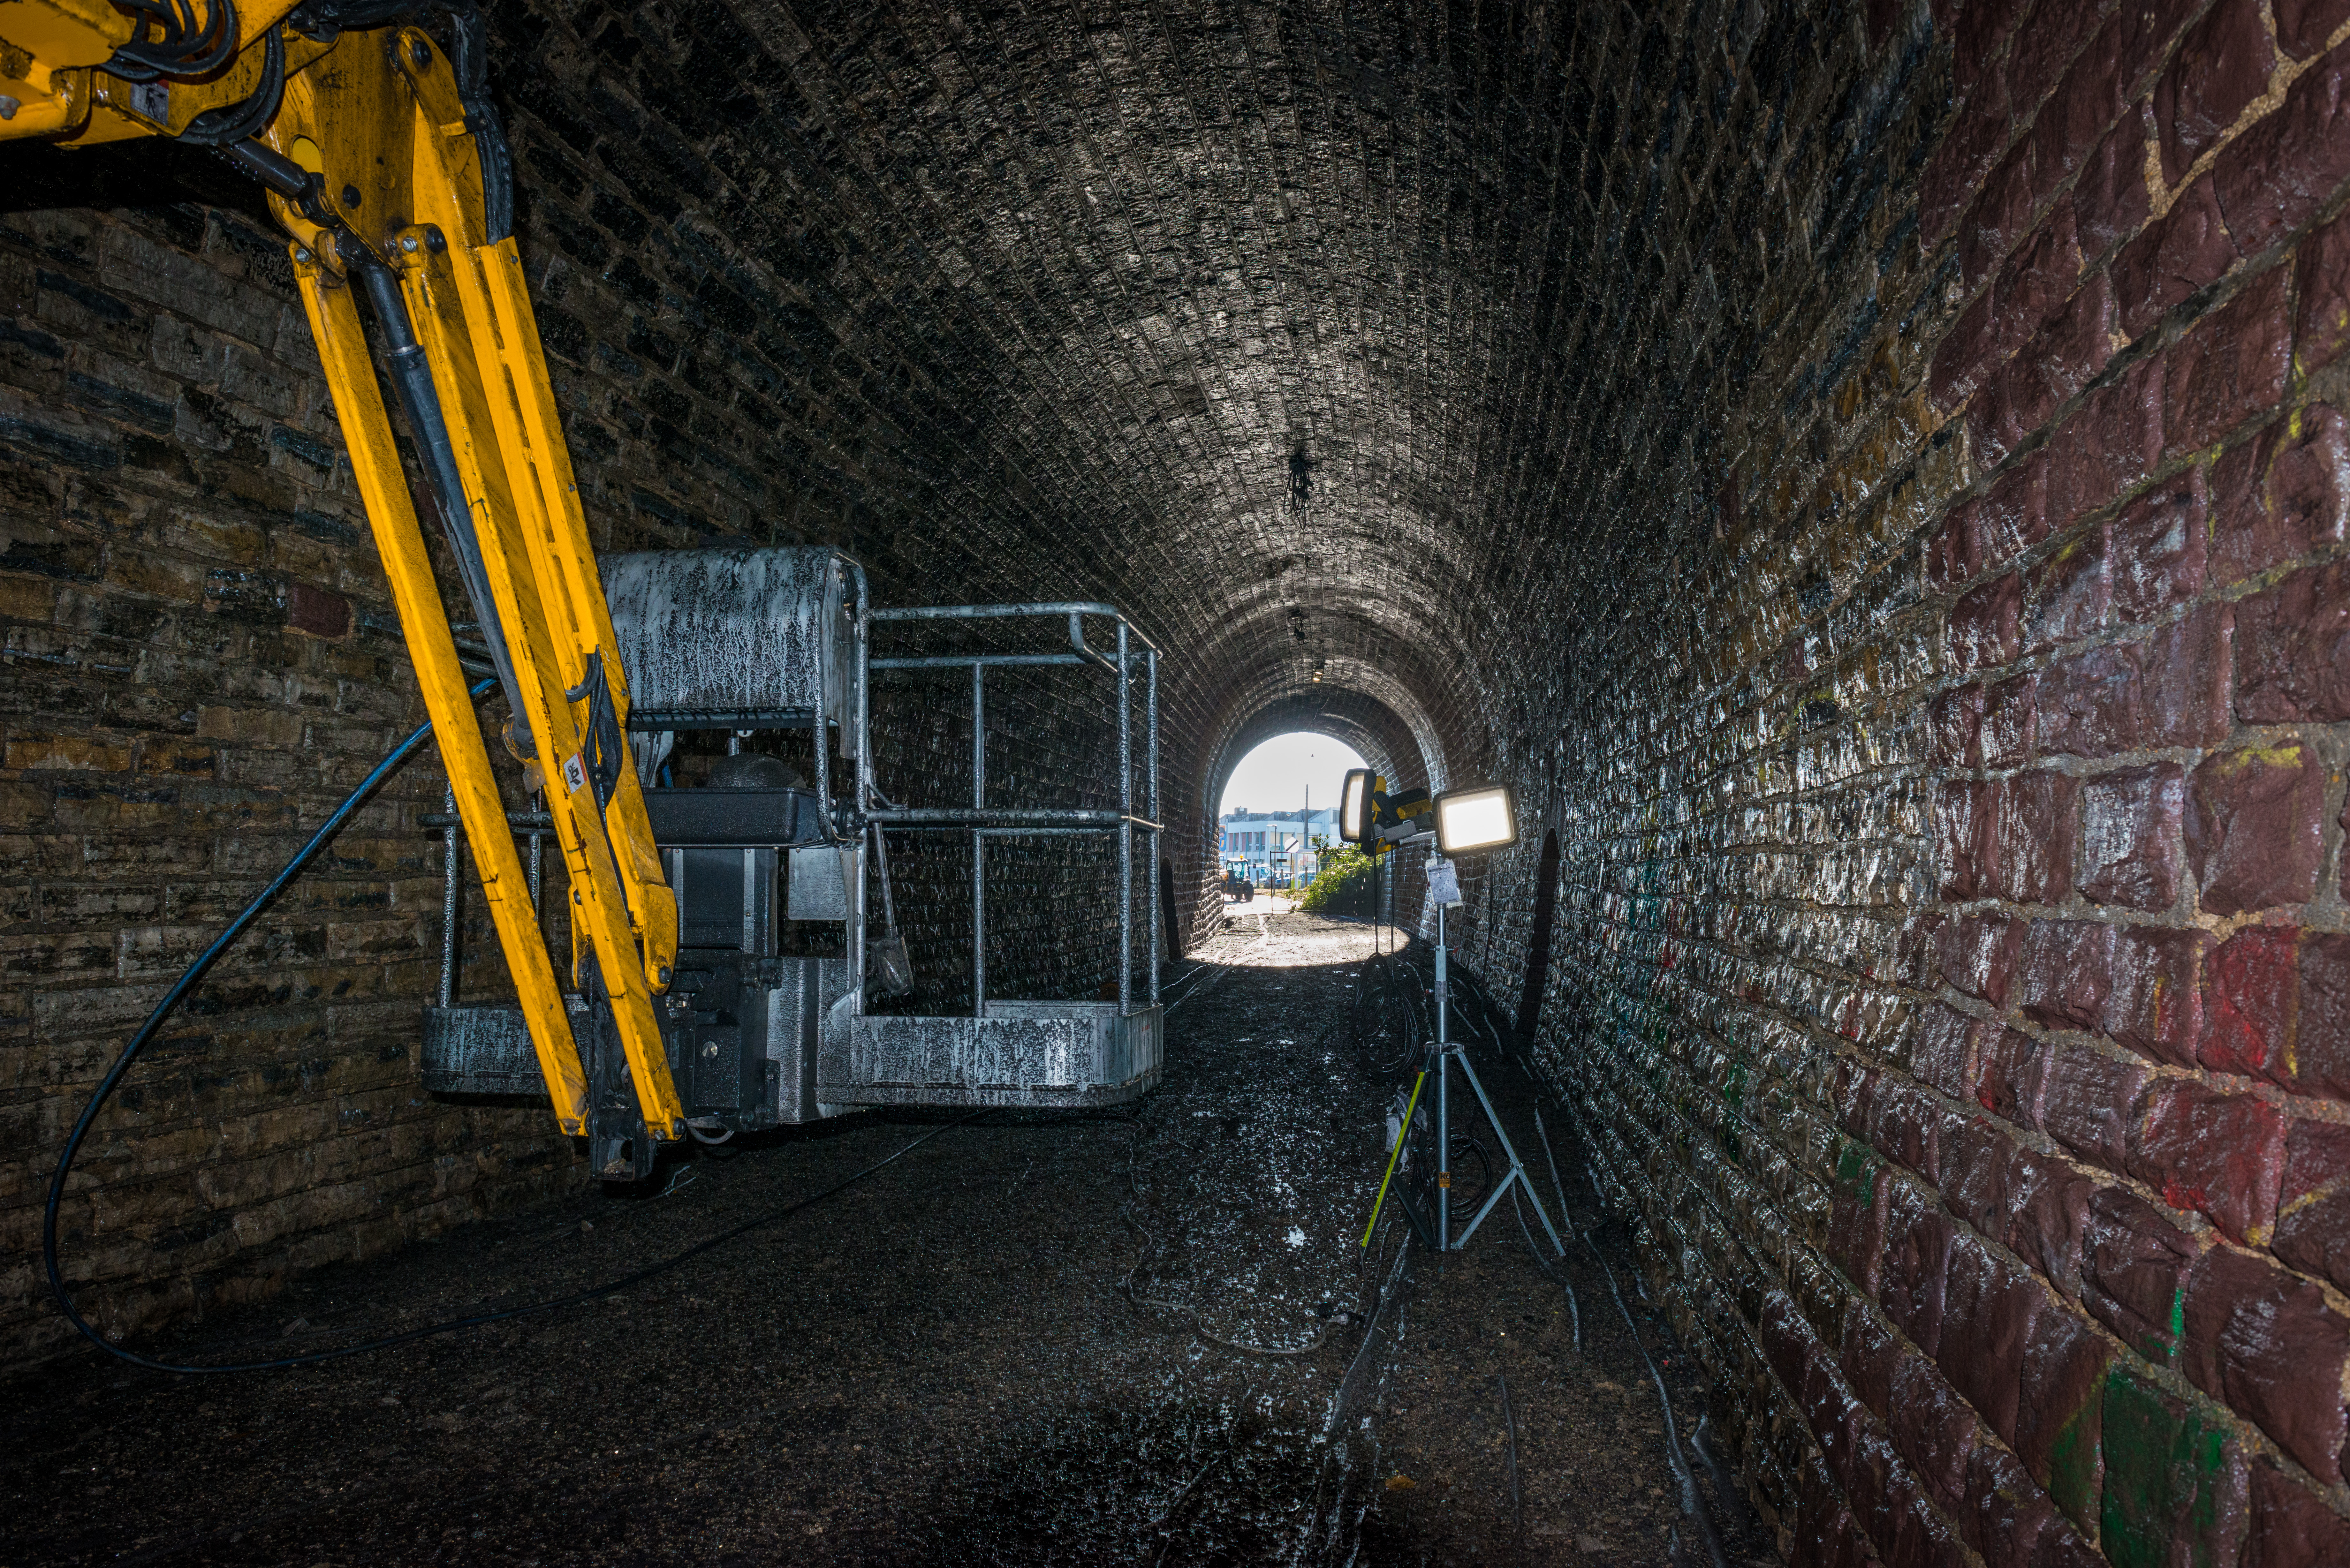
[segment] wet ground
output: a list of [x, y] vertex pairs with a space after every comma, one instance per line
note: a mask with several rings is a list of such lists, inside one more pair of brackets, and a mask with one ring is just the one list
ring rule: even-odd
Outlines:
[[[1661, 1404], [1628, 1315], [1671, 1393], [1684, 1445], [1702, 1415], [1703, 1389], [1638, 1297], [1632, 1270], [1584, 1188], [1566, 1192], [1596, 1249], [1568, 1237], [1567, 1294], [1534, 1266], [1508, 1199], [1463, 1252], [1438, 1260], [1386, 1220], [1367, 1252], [1358, 1243], [1381, 1169], [1389, 1091], [1357, 1072], [1343, 1012], [1369, 928], [1285, 913], [1237, 920], [1173, 981], [1166, 1081], [1130, 1114], [940, 1122], [864, 1116], [681, 1166], [664, 1196], [581, 1195], [556, 1207], [471, 1228], [376, 1262], [320, 1272], [277, 1303], [149, 1349], [192, 1359], [282, 1355], [597, 1284], [817, 1191], [929, 1132], [937, 1135], [848, 1190], [603, 1300], [300, 1371], [186, 1379], [78, 1359], [6, 1389], [13, 1440], [0, 1458], [0, 1562], [33, 1563], [858, 1563], [861, 1564], [1711, 1563], [1668, 1458]], [[1497, 1060], [1479, 1066], [1556, 1217], [1525, 1081]], [[1732, 1568], [1772, 1559], [1696, 1460], [1697, 1489]], [[1581, 1155], [1558, 1146], [1570, 1184]]]

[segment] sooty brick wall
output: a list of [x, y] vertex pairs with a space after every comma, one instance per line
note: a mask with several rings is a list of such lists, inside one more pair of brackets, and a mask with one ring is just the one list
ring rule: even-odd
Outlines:
[[[0, 1329], [17, 1359], [62, 1343], [37, 1261], [40, 1207], [56, 1151], [98, 1076], [183, 968], [422, 712], [282, 250], [261, 213], [174, 202], [103, 213], [56, 209], [36, 192], [74, 188], [74, 171], [36, 161], [36, 197], [0, 221], [0, 281], [12, 311], [0, 335], [0, 482], [5, 484], [5, 846], [13, 886], [0, 908], [8, 974], [0, 1221], [13, 1262], [0, 1282]], [[277, 1289], [290, 1271], [378, 1251], [580, 1180], [583, 1168], [541, 1111], [436, 1103], [417, 1087], [418, 1016], [440, 976], [442, 840], [418, 819], [442, 809], [442, 781], [428, 751], [350, 822], [324, 858], [191, 996], [83, 1153], [62, 1230], [85, 1313], [119, 1335]], [[1116, 971], [1115, 852], [1014, 843], [992, 849], [991, 993], [1090, 996]], [[598, 543], [608, 550], [691, 544], [739, 522], [670, 427], [567, 365], [551, 332]], [[991, 805], [1117, 804], [1107, 679], [1008, 672], [990, 683]], [[920, 989], [906, 1005], [958, 1010], [970, 1002], [968, 851], [958, 839], [896, 835], [897, 908], [910, 940]], [[962, 689], [931, 693], [885, 681], [876, 696], [880, 783], [910, 805], [966, 801], [970, 729]], [[459, 1000], [512, 995], [467, 857]], [[559, 967], [569, 945], [560, 856], [548, 855], [545, 922]], [[690, 366], [639, 389], [648, 405], [683, 405]], [[704, 524], [645, 487], [689, 488]], [[1067, 597], [1069, 587], [1041, 580], [1001, 591]], [[910, 597], [883, 576], [883, 603]]]
[[[1563, 631], [1511, 768], [1563, 844], [1545, 1059], [1577, 1108], [1597, 1184], [1638, 1227], [1652, 1285], [1721, 1384], [1731, 1438], [1794, 1563], [2313, 1564], [2350, 1561], [2343, 1379], [2350, 1358], [2350, 939], [2341, 846], [2350, 736], [2344, 541], [2350, 361], [2348, 5], [1964, 0], [1686, 44], [1682, 77], [1732, 105], [1714, 143], [1646, 120], [1633, 144], [1687, 147], [1646, 212], [1644, 272], [1666, 298], [1736, 301], [1731, 320], [1685, 305], [1661, 325], [1698, 356], [1681, 411], [1707, 428], [1703, 485], [1656, 496], [1617, 480], [1586, 490], [1604, 531], [1650, 539], [1650, 563], [1585, 577], [1563, 610], [1614, 602], [1609, 621]], [[1532, 846], [1495, 868], [1489, 939], [1515, 964], [1531, 896]], [[1613, 181], [1636, 190], [1642, 156], [1618, 154]]]
[[[38, 1278], [38, 1205], [58, 1147], [90, 1086], [178, 974], [421, 714], [280, 244], [245, 215], [181, 203], [101, 213], [30, 206], [0, 218], [0, 680], [6, 739], [0, 759], [0, 940], [8, 981], [1, 995], [0, 1330], [13, 1360], [59, 1342]], [[91, 1281], [96, 1321], [118, 1334], [272, 1289], [289, 1271], [389, 1246], [567, 1180], [570, 1158], [527, 1118], [429, 1102], [415, 1085], [416, 1012], [437, 978], [439, 859], [416, 817], [439, 807], [442, 787], [429, 755], [393, 779], [306, 878], [192, 996], [83, 1156], [88, 1188], [65, 1211], [75, 1278]]]
[[[496, 6], [495, 73], [518, 151], [522, 239], [595, 539], [603, 550], [690, 545], [709, 537], [837, 543], [868, 563], [882, 603], [1098, 596], [1136, 606], [1168, 649], [1166, 815], [1183, 920], [1214, 919], [1201, 756], [1268, 694], [1304, 689], [1308, 648], [1396, 692], [1377, 619], [1322, 613], [1298, 636], [1316, 458], [1257, 409], [1221, 433], [1195, 367], [1171, 379], [1170, 317], [1125, 309], [1120, 292], [1166, 271], [1171, 257], [1036, 246], [1041, 199], [1079, 200], [1047, 138], [1034, 148], [1027, 198], [991, 201], [1008, 135], [1033, 136], [999, 66], [1023, 47], [947, 12], [816, 43], [780, 7], [739, 24], [724, 9], [545, 12]], [[420, 711], [278, 240], [255, 199], [200, 155], [146, 146], [71, 154], [11, 144], [0, 206], [0, 470], [7, 536], [0, 568], [12, 891], [0, 909], [11, 969], [5, 1103], [12, 1135], [0, 1194], [11, 1256], [0, 1305], [12, 1359], [59, 1345], [32, 1259], [41, 1186], [72, 1116], [106, 1063], [179, 970]], [[276, 1285], [289, 1269], [373, 1250], [578, 1178], [540, 1114], [437, 1106], [414, 1088], [415, 1010], [432, 994], [440, 911], [438, 846], [417, 825], [442, 794], [429, 758], [409, 768], [190, 1005], [87, 1154], [65, 1228], [87, 1305], [111, 1332], [133, 1332]], [[1078, 857], [1006, 846], [991, 973], [998, 994], [1088, 994], [1110, 973], [1116, 926], [1097, 898], [1066, 903]], [[1067, 702], [1007, 683], [991, 703], [993, 802], [1025, 805], [1108, 784], [1076, 761]], [[900, 840], [899, 874], [926, 1002], [952, 1007], [969, 993], [960, 846]], [[967, 752], [951, 694], [881, 744], [883, 786], [915, 805], [962, 799]], [[881, 144], [920, 122], [923, 73], [959, 70], [977, 88], [925, 169], [892, 166]], [[475, 897], [465, 926], [467, 1000], [495, 997], [500, 968]], [[1263, 326], [1252, 316], [1212, 345], [1239, 381], [1260, 375]], [[1238, 551], [1230, 572], [1193, 570], [1195, 542]], [[1254, 637], [1282, 658], [1217, 659], [1218, 643]], [[905, 105], [875, 120], [877, 68]], [[548, 932], [566, 946], [557, 876]], [[1296, 536], [1266, 549], [1268, 521]]]
[[[1510, 777], [1563, 849], [1544, 1051], [1664, 1299], [1715, 1376], [1722, 1433], [1796, 1562], [2296, 1564], [2343, 1560], [2345, 1098], [2343, 505], [2347, 304], [2341, 0], [1706, 0], [1472, 8], [1410, 3], [541, 8], [506, 0], [493, 56], [523, 169], [523, 242], [599, 545], [685, 544], [709, 534], [843, 544], [891, 602], [1090, 594], [1128, 603], [1167, 653], [1168, 812], [1186, 920], [1207, 921], [1211, 790], [1248, 741], [1291, 723], [1332, 730], [1403, 778]], [[410, 715], [407, 680], [265, 228], [224, 194], [180, 208], [118, 169], [107, 212], [19, 200], [0, 251], [8, 512], [9, 789], [29, 825], [5, 936], [37, 966], [13, 1000], [8, 1113], [26, 1128], [9, 1224], [102, 1049], [206, 921], [271, 815], [316, 811]], [[410, 1049], [400, 1021], [427, 986], [432, 867], [401, 827], [437, 793], [420, 769], [340, 875], [370, 914], [296, 909], [282, 940], [380, 1002], [227, 993], [186, 1056], [172, 1114], [119, 1137], [99, 1192], [179, 1192], [99, 1233], [126, 1326], [286, 1265], [288, 1236], [330, 1251], [432, 1222], [434, 1161], [490, 1174], [471, 1202], [528, 1188], [536, 1125], [414, 1106], [438, 1146], [359, 1179], [329, 1168], [380, 1134], [334, 1127], [336, 1064]], [[1535, 843], [1470, 877], [1469, 955], [1513, 970], [1528, 930]], [[315, 1118], [287, 1137], [281, 1198], [205, 1192], [264, 1104]], [[892, 793], [956, 798], [963, 740], [942, 697]], [[1041, 985], [1080, 989], [1098, 970], [1073, 958]], [[204, 736], [207, 701], [246, 728]], [[948, 852], [910, 875], [958, 881]]]

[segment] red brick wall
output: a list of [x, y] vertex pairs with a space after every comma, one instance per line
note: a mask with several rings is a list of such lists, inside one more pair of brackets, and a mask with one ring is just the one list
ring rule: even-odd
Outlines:
[[[1716, 570], [1647, 662], [1568, 711], [1550, 776], [1524, 758], [1521, 782], [1553, 806], [1566, 848], [1547, 1048], [1596, 1150], [1595, 1179], [1638, 1225], [1656, 1288], [1716, 1376], [1731, 1436], [1794, 1563], [2207, 1563], [2266, 1568], [2350, 1563], [2344, 1381], [2350, 1366], [2350, 881], [2343, 773], [2350, 758], [2350, 5], [2341, 0], [1939, 0], [1869, 7], [1860, 70], [1922, 73], [1930, 106], [1912, 191], [1869, 221], [1884, 258], [1856, 286], [1812, 277], [1724, 428]], [[1522, 940], [1526, 869], [1502, 866], [1502, 931]]]

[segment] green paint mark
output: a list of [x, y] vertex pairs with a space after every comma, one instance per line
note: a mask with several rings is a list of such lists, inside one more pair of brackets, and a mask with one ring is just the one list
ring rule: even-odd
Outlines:
[[1836, 1176], [1838, 1184], [1853, 1193], [1863, 1208], [1873, 1205], [1877, 1181], [1884, 1163], [1867, 1145], [1847, 1138], [1843, 1140], [1837, 1160]]
[[2102, 1445], [2106, 1473], [2100, 1516], [2104, 1552], [2116, 1568], [2218, 1568], [2230, 1521], [2225, 1515], [2228, 1450], [2226, 1430], [2204, 1425], [2187, 1403], [2168, 1397], [2118, 1366], [2110, 1370], [2105, 1386]]
[[2174, 1290], [2169, 1308], [2167, 1331], [2149, 1325], [2149, 1331], [2140, 1336], [2136, 1347], [2140, 1355], [2156, 1366], [2168, 1367], [2175, 1366], [2179, 1345], [2183, 1342], [2185, 1292], [2183, 1286]]

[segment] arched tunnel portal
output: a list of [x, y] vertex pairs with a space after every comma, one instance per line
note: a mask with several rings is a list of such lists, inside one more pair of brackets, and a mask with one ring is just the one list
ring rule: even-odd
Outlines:
[[[1511, 1388], [1667, 1389], [1660, 1430], [1619, 1410], [1574, 1442], [1670, 1467], [1659, 1513], [1485, 1540], [1562, 1560], [1652, 1561], [1710, 1542], [1692, 1500], [1752, 1511], [1749, 1542], [1802, 1564], [2350, 1563], [2350, 6], [2342, 0], [1728, 0], [1457, 5], [1392, 0], [566, 5], [483, 0], [490, 97], [512, 146], [518, 249], [597, 550], [826, 545], [860, 560], [882, 605], [1107, 599], [1160, 649], [1161, 808], [1186, 952], [1165, 1089], [1197, 1158], [1245, 1118], [1180, 1097], [1357, 1094], [1297, 1146], [1376, 1178], [1385, 1094], [1347, 1078], [1359, 939], [1334, 924], [1288, 979], [1275, 926], [1243, 953], [1209, 893], [1217, 788], [1250, 745], [1291, 728], [1338, 736], [1399, 780], [1511, 784], [1526, 839], [1467, 867], [1449, 951], [1497, 1002], [1479, 1046], [1572, 1151], [1547, 1193], [1581, 1214], [1580, 1299], [1539, 1275], [1543, 1315], [1620, 1303], [1627, 1377], [1506, 1361]], [[110, 105], [120, 142], [63, 150], [0, 125], [0, 1220], [19, 1254], [0, 1285], [9, 1364], [55, 1370], [76, 1342], [31, 1260], [56, 1150], [129, 1030], [421, 712], [416, 679], [276, 220], [225, 161]], [[73, 1282], [112, 1336], [179, 1333], [475, 1220], [525, 1227], [585, 1190], [579, 1158], [538, 1113], [426, 1095], [414, 1068], [442, 933], [442, 779], [427, 753], [348, 825], [307, 882], [211, 971], [101, 1127], [60, 1210]], [[1117, 925], [1080, 894], [1082, 857], [1025, 846], [993, 862], [1017, 899], [991, 968], [1011, 1001], [1099, 1001]], [[1002, 805], [1066, 787], [1116, 802], [1045, 678], [1012, 670], [990, 689]], [[916, 804], [968, 798], [960, 690], [902, 680], [883, 785]], [[910, 843], [898, 865], [921, 998], [954, 1000], [967, 861]], [[1378, 1504], [1418, 1551], [1451, 1491], [1386, 1449]], [[1201, 1303], [1160, 1310], [1145, 1276], [1095, 1293], [1219, 1356], [1236, 1334]], [[1132, 1508], [1154, 1533], [1117, 1549], [1184, 1561], [1182, 1511], [1242, 1530], [1177, 1479]], [[1238, 1384], [1178, 1423], [1253, 1476]], [[1045, 1314], [1084, 1250], [1044, 1241], [1008, 1302]], [[1498, 1318], [1492, 1357], [1379, 1395], [1424, 1410], [1505, 1366]], [[1094, 1219], [1147, 1199], [1128, 1154], [1051, 1171], [1055, 1194], [1126, 1171]], [[453, 936], [475, 996], [510, 984], [485, 920]], [[1011, 1317], [943, 1300], [877, 1315], [982, 1335]], [[386, 9], [315, 1], [294, 13], [305, 52]], [[0, 10], [0, 105], [32, 104], [32, 78]], [[186, 1518], [88, 1551], [212, 1538]], [[1372, 1331], [1324, 1302], [1314, 1354]], [[65, 1523], [24, 1555], [68, 1561]], [[1044, 1484], [1006, 1458], [1002, 1496]]]

